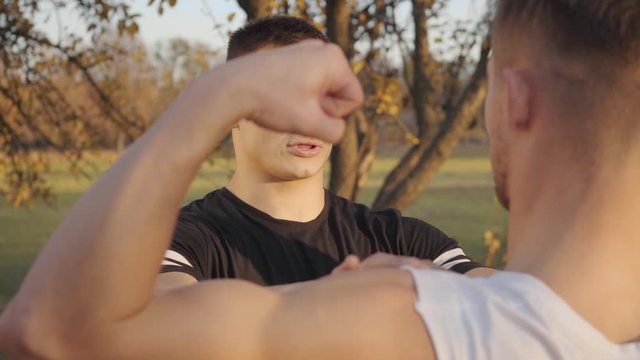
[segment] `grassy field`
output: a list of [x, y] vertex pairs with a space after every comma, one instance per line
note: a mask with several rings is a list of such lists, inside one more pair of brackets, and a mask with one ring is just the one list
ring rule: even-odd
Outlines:
[[[441, 170], [428, 190], [409, 208], [404, 213], [424, 220], [437, 226], [457, 239], [466, 249], [469, 254], [482, 262], [485, 252], [483, 234], [485, 230], [491, 230], [501, 234], [505, 232], [507, 215], [494, 200], [493, 187], [490, 172], [490, 165], [485, 151], [459, 151]], [[72, 205], [92, 181], [87, 179], [77, 178], [69, 174], [63, 163], [56, 163], [52, 168], [50, 177], [58, 200], [53, 207], [48, 207], [40, 204], [32, 209], [17, 209], [5, 204], [0, 204], [0, 310], [4, 306], [10, 297], [14, 294], [33, 260], [39, 250]], [[185, 201], [197, 198], [218, 187], [223, 186], [231, 174], [233, 167], [233, 160], [217, 159], [209, 164], [205, 164], [192, 185], [186, 197]], [[391, 157], [384, 157], [376, 161], [367, 187], [363, 193], [361, 201], [366, 204], [370, 203], [388, 171], [399, 160]], [[99, 162], [104, 167], [109, 161], [104, 160]]]

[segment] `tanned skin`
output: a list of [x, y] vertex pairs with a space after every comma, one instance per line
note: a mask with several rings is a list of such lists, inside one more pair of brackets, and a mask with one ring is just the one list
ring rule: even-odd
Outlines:
[[[414, 310], [415, 294], [411, 277], [405, 270], [381, 268], [338, 274], [283, 294], [239, 280], [210, 280], [155, 296], [153, 287], [162, 253], [169, 243], [180, 201], [200, 164], [238, 120], [245, 118], [275, 130], [301, 134], [336, 143], [345, 128], [342, 118], [362, 103], [362, 91], [338, 47], [316, 43], [305, 43], [240, 58], [216, 69], [192, 83], [161, 119], [81, 198], [40, 255], [21, 288], [0, 319], [0, 346], [18, 358], [161, 358], [308, 359], [346, 358], [361, 359], [428, 359], [435, 358], [427, 329]], [[489, 65], [489, 89], [486, 111], [494, 172], [500, 197], [510, 207], [508, 270], [530, 273], [548, 285], [585, 319], [614, 344], [640, 340], [640, 262], [636, 261], [640, 248], [640, 192], [636, 191], [640, 168], [640, 133], [624, 134], [632, 139], [621, 145], [613, 132], [605, 132], [595, 147], [590, 147], [591, 160], [586, 167], [577, 157], [584, 140], [559, 125], [569, 113], [557, 99], [557, 68], [550, 69], [542, 43], [512, 43], [498, 31], [493, 36], [493, 57]], [[620, 119], [634, 125], [639, 108], [638, 72], [630, 70], [614, 82], [616, 98], [602, 97], [597, 120]], [[208, 115], [214, 108], [218, 115], [214, 121]], [[615, 297], [617, 306], [606, 306]]]

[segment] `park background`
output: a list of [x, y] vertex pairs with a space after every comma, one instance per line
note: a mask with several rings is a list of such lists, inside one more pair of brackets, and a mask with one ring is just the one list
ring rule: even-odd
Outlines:
[[[409, 215], [431, 223], [457, 239], [474, 259], [499, 267], [505, 263], [503, 238], [506, 232], [507, 214], [495, 200], [486, 136], [483, 129], [482, 106], [486, 90], [486, 64], [490, 51], [489, 35], [490, 1], [480, 0], [72, 0], [31, 1], [7, 0], [0, 2], [0, 193], [0, 311], [12, 297], [38, 252], [75, 201], [99, 175], [157, 118], [192, 78], [224, 61], [227, 36], [248, 20], [272, 14], [287, 14], [309, 19], [343, 49], [363, 85], [368, 98], [364, 108], [351, 116], [345, 138], [334, 150], [326, 170], [326, 186], [342, 196], [377, 208], [396, 207]], [[228, 140], [206, 161], [185, 198], [185, 203], [225, 184], [233, 170], [233, 152]]]

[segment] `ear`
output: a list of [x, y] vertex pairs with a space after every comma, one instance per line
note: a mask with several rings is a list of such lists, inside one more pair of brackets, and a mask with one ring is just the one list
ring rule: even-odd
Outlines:
[[507, 68], [503, 70], [503, 77], [506, 85], [507, 99], [507, 117], [508, 123], [518, 129], [528, 129], [531, 125], [531, 87], [523, 73], [512, 69]]

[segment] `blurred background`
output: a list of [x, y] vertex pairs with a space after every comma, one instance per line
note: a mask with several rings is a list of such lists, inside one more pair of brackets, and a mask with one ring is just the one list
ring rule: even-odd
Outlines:
[[[435, 225], [457, 239], [472, 257], [491, 266], [503, 267], [507, 214], [495, 200], [482, 112], [487, 83], [485, 66], [490, 52], [489, 34], [490, 2], [483, 0], [53, 0], [0, 0], [0, 273], [0, 310], [15, 292], [40, 248], [82, 192], [157, 118], [192, 78], [224, 61], [228, 34], [252, 19], [273, 14], [286, 14], [310, 20], [345, 51], [367, 94], [366, 106], [351, 116], [346, 135], [334, 150], [326, 171], [327, 187], [340, 195], [375, 208], [393, 207]], [[184, 201], [195, 199], [225, 184], [234, 168], [233, 151], [227, 140], [203, 166]]]

